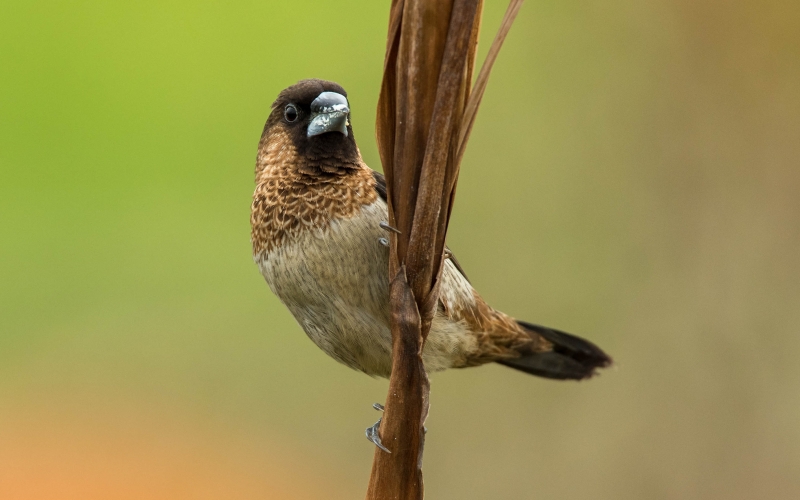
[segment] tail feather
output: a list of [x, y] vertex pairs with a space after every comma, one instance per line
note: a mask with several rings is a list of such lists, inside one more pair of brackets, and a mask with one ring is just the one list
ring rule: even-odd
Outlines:
[[557, 330], [521, 321], [516, 322], [533, 335], [541, 336], [553, 344], [553, 350], [545, 352], [530, 352], [524, 353], [518, 358], [499, 360], [500, 364], [538, 376], [554, 379], [574, 379], [579, 380], [589, 378], [595, 374], [596, 369], [607, 367], [612, 363], [612, 359], [598, 347], [592, 343], [579, 337]]

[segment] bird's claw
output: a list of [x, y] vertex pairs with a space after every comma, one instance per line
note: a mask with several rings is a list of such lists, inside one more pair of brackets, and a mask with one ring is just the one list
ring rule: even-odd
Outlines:
[[[379, 429], [382, 418], [379, 418], [377, 422], [372, 426], [367, 428], [365, 432], [367, 439], [377, 446], [379, 448], [388, 453], [392, 453], [382, 443], [379, 434]], [[373, 408], [379, 411], [384, 411], [384, 406], [378, 403], [374, 403]]]
[[391, 226], [385, 221], [380, 221], [379, 226], [384, 230], [393, 232], [399, 235], [403, 233], [396, 228]]
[[381, 418], [372, 426], [366, 429], [366, 438], [379, 448], [388, 453], [392, 453], [382, 443], [378, 432], [379, 428], [382, 418]]
[[[385, 221], [381, 221], [379, 224], [380, 228], [387, 231], [393, 232], [399, 235], [402, 233], [398, 229], [390, 225]], [[377, 240], [380, 244], [386, 247], [390, 246], [389, 238], [382, 237]]]

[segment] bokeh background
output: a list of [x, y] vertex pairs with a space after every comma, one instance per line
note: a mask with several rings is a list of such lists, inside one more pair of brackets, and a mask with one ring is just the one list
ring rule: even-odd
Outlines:
[[[449, 241], [476, 286], [493, 305], [515, 316], [588, 336], [614, 355], [618, 366], [588, 383], [543, 381], [499, 366], [434, 374], [425, 464], [426, 492], [430, 499], [800, 499], [800, 4], [794, 0], [739, 1], [631, 0], [564, 2], [530, 0], [524, 7], [495, 68], [462, 170]], [[374, 450], [362, 433], [378, 416], [370, 404], [384, 399], [387, 383], [346, 369], [315, 348], [267, 287], [250, 258], [248, 219], [256, 144], [273, 99], [281, 89], [307, 76], [336, 80], [349, 90], [357, 138], [368, 164], [380, 169], [373, 133], [389, 1], [197, 2], [166, 0], [133, 2], [4, 0], [0, 6], [0, 496], [4, 499], [362, 499]], [[487, 1], [482, 41], [484, 52], [503, 14], [505, 2]]]

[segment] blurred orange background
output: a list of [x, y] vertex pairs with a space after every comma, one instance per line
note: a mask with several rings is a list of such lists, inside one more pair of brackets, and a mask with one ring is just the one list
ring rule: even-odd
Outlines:
[[[465, 158], [448, 242], [483, 296], [501, 311], [588, 337], [612, 353], [618, 365], [588, 383], [543, 381], [497, 366], [434, 374], [424, 471], [428, 498], [781, 499], [800, 499], [800, 126], [800, 2], [652, 1], [526, 2], [499, 58]], [[388, 383], [346, 369], [314, 347], [264, 283], [250, 257], [248, 220], [256, 145], [273, 99], [281, 89], [305, 77], [339, 81], [349, 92], [356, 136], [368, 165], [380, 169], [373, 136], [389, 1], [188, 3], [176, 0], [123, 3], [6, 0], [0, 7], [0, 499], [362, 498], [374, 451], [362, 432], [379, 417], [370, 404], [383, 401]], [[503, 2], [486, 2], [481, 46], [484, 54], [506, 7]]]

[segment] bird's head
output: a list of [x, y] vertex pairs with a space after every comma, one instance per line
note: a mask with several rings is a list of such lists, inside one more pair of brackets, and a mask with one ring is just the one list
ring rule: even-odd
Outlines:
[[315, 79], [301, 81], [283, 90], [272, 105], [272, 110], [265, 126], [260, 145], [259, 157], [268, 160], [275, 155], [270, 153], [283, 152], [284, 162], [308, 173], [331, 173], [357, 165], [360, 161], [360, 154], [356, 145], [350, 121], [350, 109], [345, 90], [339, 85], [333, 82]]

